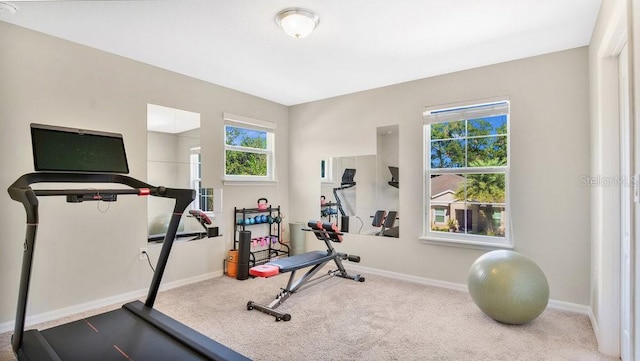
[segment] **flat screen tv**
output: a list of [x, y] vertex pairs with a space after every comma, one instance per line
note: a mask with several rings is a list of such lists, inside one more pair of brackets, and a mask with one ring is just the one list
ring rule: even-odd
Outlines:
[[37, 124], [31, 124], [31, 132], [34, 166], [36, 171], [75, 172], [112, 173], [128, 174], [129, 171], [122, 134]]

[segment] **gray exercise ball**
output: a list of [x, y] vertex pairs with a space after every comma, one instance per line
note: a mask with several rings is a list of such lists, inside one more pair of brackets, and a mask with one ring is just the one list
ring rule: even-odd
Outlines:
[[[162, 214], [155, 217], [150, 224], [148, 228], [149, 235], [157, 235], [166, 234], [170, 222], [171, 214]], [[184, 224], [183, 219], [181, 219], [178, 228], [178, 232], [184, 231]]]
[[538, 265], [525, 255], [510, 250], [498, 250], [486, 253], [477, 259], [469, 269], [468, 278], [468, 290], [475, 304], [487, 315], [497, 321], [509, 324], [523, 324], [531, 321], [540, 315], [546, 308], [549, 298], [549, 287], [546, 277]]

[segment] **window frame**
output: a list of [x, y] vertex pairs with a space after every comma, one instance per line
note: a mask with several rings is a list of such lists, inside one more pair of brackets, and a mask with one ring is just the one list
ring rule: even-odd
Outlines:
[[[333, 182], [333, 165], [332, 158], [324, 158], [320, 160], [321, 164], [321, 174], [320, 178], [322, 184], [332, 184]], [[322, 176], [322, 172], [324, 172], [324, 177]]]
[[201, 183], [202, 179], [201, 174], [201, 147], [195, 147], [190, 149], [190, 184], [191, 188], [195, 190], [196, 194], [195, 201], [191, 203], [191, 209], [196, 210], [200, 209], [199, 204], [200, 204], [201, 188]]
[[[434, 223], [438, 223], [445, 224], [446, 222], [446, 218], [447, 214], [446, 209], [442, 207], [432, 209], [434, 210], [433, 217], [433, 221]], [[440, 221], [439, 222], [438, 217], [442, 217], [442, 220]]]
[[[510, 180], [511, 158], [510, 146], [511, 110], [511, 103], [509, 97], [500, 97], [488, 99], [425, 107], [423, 115], [423, 232], [419, 238], [423, 243], [486, 249], [510, 249], [514, 247], [512, 235], [511, 222], [512, 217], [510, 203]], [[432, 174], [486, 174], [493, 173], [504, 174], [505, 189], [504, 212], [500, 219], [506, 218], [505, 224], [504, 237], [499, 236], [479, 235], [464, 233], [435, 231], [430, 228], [432, 219], [431, 210], [433, 205], [442, 206], [441, 202], [431, 200], [431, 184]], [[449, 114], [462, 113], [479, 108], [495, 106], [502, 103], [506, 104], [506, 166], [470, 167], [465, 163], [465, 167], [437, 168], [431, 169], [431, 124], [450, 122], [455, 120], [438, 120], [436, 114], [448, 113]], [[470, 115], [459, 119], [467, 121], [482, 118], [483, 116], [474, 117]], [[465, 140], [472, 139], [476, 136], [470, 136], [465, 132]], [[493, 222], [493, 215], [488, 219]], [[466, 213], [468, 211], [468, 207], [464, 207]], [[469, 204], [476, 204], [476, 201]]]
[[[191, 204], [191, 210], [200, 210], [202, 211], [211, 217], [213, 216], [215, 200], [214, 193], [212, 188], [206, 188], [202, 187], [202, 164], [201, 147], [195, 147], [190, 149], [190, 182], [191, 188], [195, 190], [196, 194], [195, 199]], [[206, 206], [202, 207], [204, 201], [207, 205], [211, 203], [211, 207]]]
[[[276, 131], [277, 127], [275, 123], [246, 117], [229, 113], [223, 113], [223, 143], [224, 147], [223, 156], [223, 184], [250, 184], [259, 183], [261, 184], [277, 182], [276, 161]], [[265, 176], [243, 175], [232, 175], [226, 174], [227, 151], [235, 151], [266, 155], [267, 165], [267, 173]], [[228, 126], [255, 131], [266, 132], [266, 149], [261, 149], [230, 145], [226, 144], [226, 130]]]

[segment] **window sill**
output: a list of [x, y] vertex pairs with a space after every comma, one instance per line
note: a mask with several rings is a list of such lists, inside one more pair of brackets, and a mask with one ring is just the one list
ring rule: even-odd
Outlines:
[[[217, 236], [206, 237], [197, 239], [191, 238], [184, 238], [182, 239], [178, 238], [174, 239], [172, 246], [177, 246], [190, 243], [193, 242], [197, 242], [201, 241], [203, 242], [207, 240], [212, 239], [218, 238], [223, 236], [222, 234], [218, 234]], [[150, 249], [158, 249], [158, 253], [162, 247], [164, 243], [163, 239], [160, 241], [148, 241], [146, 246]]]
[[[212, 220], [213, 220], [217, 217], [216, 216], [214, 211], [207, 211], [199, 210], [201, 211], [206, 215]], [[187, 212], [186, 218], [187, 217], [195, 218], [195, 216]], [[192, 210], [190, 209], [186, 210], [188, 211]], [[196, 208], [196, 209], [200, 210], [197, 208]]]
[[278, 184], [276, 180], [245, 180], [227, 179], [223, 179], [223, 185], [228, 186], [226, 185], [233, 186], [243, 186], [247, 185], [254, 186], [269, 186]]
[[418, 238], [423, 244], [427, 244], [444, 246], [465, 248], [485, 250], [514, 249], [513, 244], [490, 242], [475, 241], [458, 239], [433, 237], [434, 236], [423, 236]]
[[[195, 234], [200, 231], [194, 231], [190, 236], [182, 237], [176, 237], [173, 241], [173, 245], [186, 244], [184, 243], [203, 241], [208, 239], [213, 238], [221, 237], [223, 235], [219, 234], [217, 236], [213, 236], [209, 237], [205, 235], [205, 236], [201, 238], [197, 238]], [[147, 239], [147, 243], [149, 248], [161, 248], [164, 243], [164, 235], [161, 235], [163, 238], [156, 239], [151, 241]]]

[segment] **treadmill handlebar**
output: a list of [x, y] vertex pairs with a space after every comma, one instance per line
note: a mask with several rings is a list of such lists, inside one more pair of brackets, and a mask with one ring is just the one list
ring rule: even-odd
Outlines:
[[[191, 189], [180, 189], [161, 186], [156, 187], [126, 175], [105, 173], [74, 173], [52, 172], [37, 172], [25, 174], [17, 179], [8, 189], [10, 197], [24, 205], [27, 213], [27, 224], [38, 224], [38, 216], [37, 209], [38, 201], [37, 196], [54, 196], [116, 194], [136, 194], [140, 196], [153, 196], [176, 199], [176, 204], [190, 204], [195, 198], [195, 191]], [[130, 187], [133, 189], [82, 189], [60, 190], [33, 190], [31, 185], [37, 183], [109, 183], [122, 184]]]

